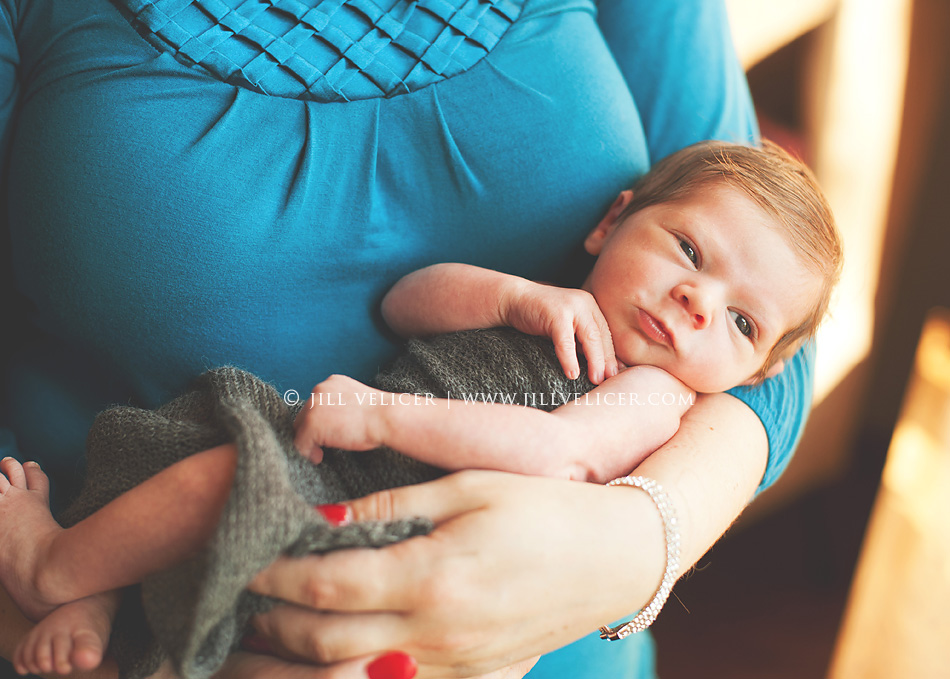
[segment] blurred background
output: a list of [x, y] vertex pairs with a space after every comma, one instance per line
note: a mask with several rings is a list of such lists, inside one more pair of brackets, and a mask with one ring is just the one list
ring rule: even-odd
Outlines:
[[727, 0], [736, 46], [747, 72], [764, 135], [797, 153], [814, 169], [833, 206], [845, 240], [846, 268], [831, 317], [820, 333], [816, 404], [800, 449], [782, 480], [754, 502], [729, 533], [678, 586], [655, 626], [661, 678], [927, 679], [950, 678], [950, 316], [934, 309], [950, 309], [950, 1], [942, 0]]

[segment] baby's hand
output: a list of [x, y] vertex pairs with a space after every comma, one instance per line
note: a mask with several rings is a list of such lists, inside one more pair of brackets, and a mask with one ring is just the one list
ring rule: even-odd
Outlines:
[[604, 316], [592, 295], [581, 289], [563, 288], [537, 283], [527, 282], [508, 298], [504, 314], [508, 325], [528, 334], [548, 337], [553, 341], [557, 357], [567, 377], [573, 380], [580, 376], [580, 371], [575, 340], [580, 343], [588, 363], [588, 377], [593, 384], [600, 384], [605, 378], [615, 376], [619, 370], [613, 347], [611, 335]]
[[303, 410], [298, 415], [295, 422], [295, 445], [300, 453], [315, 463], [322, 461], [324, 445], [349, 450], [368, 450], [383, 445], [379, 432], [381, 425], [381, 408], [391, 394], [367, 386], [351, 378], [340, 375], [333, 375], [315, 387]]

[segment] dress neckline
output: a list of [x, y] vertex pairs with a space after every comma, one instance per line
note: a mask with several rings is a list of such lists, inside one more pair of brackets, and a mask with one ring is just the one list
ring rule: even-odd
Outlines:
[[520, 14], [525, 0], [114, 0], [124, 11], [131, 24], [155, 48], [220, 80], [267, 95], [323, 102], [334, 102], [397, 96], [409, 93], [468, 70], [489, 53]]

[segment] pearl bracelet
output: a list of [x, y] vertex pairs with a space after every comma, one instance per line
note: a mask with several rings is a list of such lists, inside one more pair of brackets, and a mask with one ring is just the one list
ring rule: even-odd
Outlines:
[[645, 630], [654, 622], [673, 589], [679, 569], [680, 559], [680, 536], [673, 504], [669, 496], [655, 480], [640, 476], [628, 476], [609, 481], [608, 486], [624, 485], [639, 488], [647, 493], [658, 509], [664, 526], [666, 547], [666, 568], [659, 587], [650, 602], [633, 619], [616, 627], [604, 626], [600, 628], [600, 639], [619, 640], [631, 634]]

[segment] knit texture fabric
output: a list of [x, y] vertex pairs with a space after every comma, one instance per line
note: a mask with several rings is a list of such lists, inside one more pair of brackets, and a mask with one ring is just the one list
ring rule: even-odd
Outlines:
[[[310, 465], [293, 447], [293, 422], [297, 409], [288, 407], [273, 387], [234, 367], [224, 367], [200, 375], [190, 391], [155, 411], [118, 406], [98, 415], [87, 440], [88, 474], [82, 494], [60, 519], [64, 526], [73, 525], [123, 493], [186, 456], [232, 441], [240, 452], [232, 488], [214, 535], [200, 553], [167, 571], [154, 574], [125, 596], [114, 626], [111, 647], [123, 677], [138, 678], [152, 674], [166, 657], [184, 679], [199, 679], [211, 675], [238, 644], [250, 616], [271, 607], [274, 602], [244, 590], [253, 577], [283, 553], [293, 556], [353, 547], [379, 547], [429, 532], [433, 524], [422, 518], [385, 523], [364, 523], [332, 528], [312, 505], [338, 502], [384, 489], [436, 479], [444, 472], [387, 449], [357, 453], [327, 449], [322, 464]], [[391, 369], [377, 376], [376, 385], [386, 391], [430, 394], [439, 398], [498, 400], [549, 410], [594, 387], [585, 377], [569, 381], [563, 374], [550, 341], [505, 329], [462, 332], [410, 343]]]

